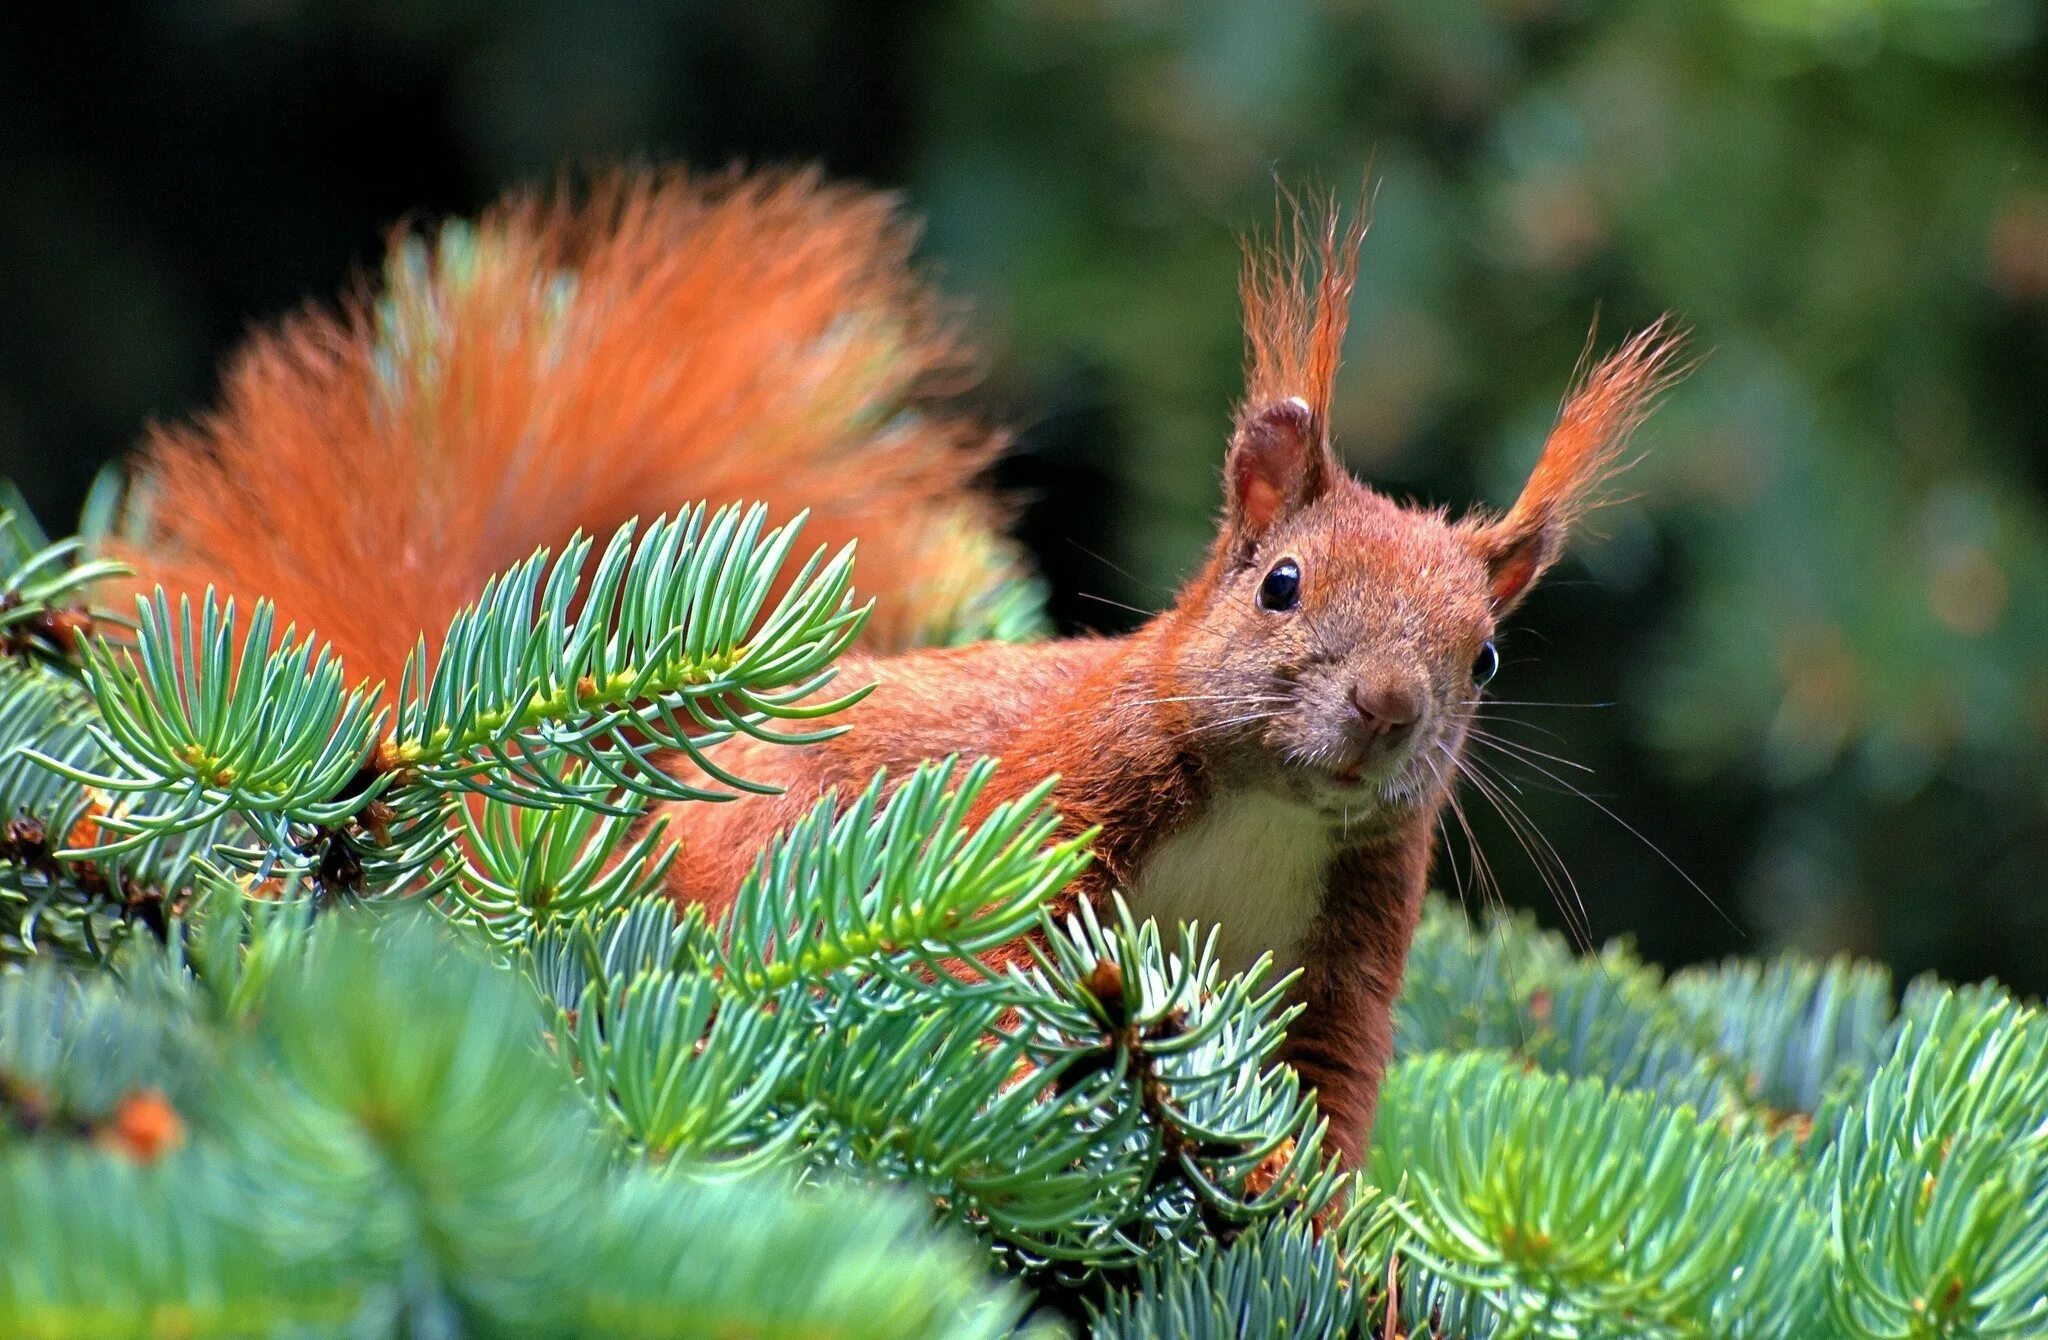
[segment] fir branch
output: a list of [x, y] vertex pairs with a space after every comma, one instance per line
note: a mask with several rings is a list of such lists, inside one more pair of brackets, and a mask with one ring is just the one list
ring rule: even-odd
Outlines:
[[[456, 617], [429, 676], [424, 643], [407, 670], [393, 738], [380, 741], [386, 714], [375, 708], [376, 690], [345, 687], [344, 671], [325, 646], [288, 628], [277, 634], [270, 605], [258, 601], [243, 629], [233, 602], [143, 599], [133, 647], [91, 643], [82, 670], [100, 717], [80, 723], [91, 749], [38, 740], [20, 753], [73, 785], [150, 801], [109, 807], [102, 857], [162, 846], [185, 834], [243, 822], [256, 829], [260, 847], [227, 858], [262, 879], [278, 861], [312, 871], [329, 890], [354, 893], [406, 882], [431, 868], [455, 878], [442, 859], [455, 841], [450, 793], [475, 792], [513, 806], [580, 807], [624, 817], [617, 795], [707, 798], [731, 793], [674, 780], [653, 762], [657, 750], [678, 749], [716, 786], [764, 790], [720, 768], [704, 750], [738, 731], [801, 744], [817, 732], [768, 733], [762, 723], [826, 716], [860, 695], [813, 700], [867, 613], [850, 598], [850, 551], [784, 572], [801, 520], [768, 530], [762, 508], [697, 508], [672, 521], [620, 528], [586, 579], [587, 540], [550, 565], [544, 551], [492, 583], [478, 603]], [[485, 852], [481, 886], [502, 885], [511, 863]], [[574, 847], [562, 818], [550, 860]], [[504, 916], [503, 893], [481, 895]]]
[[[98, 717], [91, 701], [70, 677], [38, 665], [0, 665], [0, 815], [0, 955], [33, 954], [50, 948], [96, 960], [104, 956], [137, 921], [162, 934], [169, 913], [188, 890], [199, 859], [234, 828], [228, 820], [118, 850], [103, 841], [108, 823], [149, 804], [147, 797], [115, 796], [78, 783], [65, 773], [103, 767], [107, 758], [96, 740]], [[61, 759], [66, 769], [53, 771], [40, 760]]]
[[1599, 1078], [1610, 1085], [1650, 1093], [1663, 1102], [1710, 1114], [1739, 1112], [1746, 1100], [1736, 1070], [1714, 1049], [1712, 1032], [1667, 997], [1660, 976], [1622, 944], [1611, 944], [1594, 956], [1574, 956], [1560, 935], [1538, 930], [1527, 914], [1475, 924], [1440, 899], [1430, 900], [1409, 956], [1407, 986], [1395, 1009], [1397, 1057], [1504, 1048], [1555, 1074]]
[[1299, 1007], [1282, 1005], [1289, 980], [1267, 982], [1270, 960], [1263, 957], [1240, 975], [1224, 980], [1214, 954], [1214, 937], [1183, 924], [1170, 951], [1157, 924], [1137, 921], [1120, 898], [1107, 925], [1085, 903], [1069, 918], [1062, 934], [1047, 937], [1020, 1008], [1046, 1054], [1067, 1059], [1066, 1081], [1101, 1070], [1122, 1078], [1145, 1117], [1160, 1161], [1152, 1176], [1151, 1227], [1168, 1240], [1197, 1229], [1227, 1239], [1246, 1223], [1283, 1206], [1318, 1211], [1334, 1191], [1335, 1172], [1321, 1159], [1326, 1130], [1297, 1074], [1273, 1060]]
[[580, 1324], [575, 1334], [631, 1340], [714, 1340], [742, 1336], [789, 1340], [823, 1337], [850, 1340], [1055, 1340], [1049, 1329], [1019, 1330], [1027, 1300], [1019, 1289], [986, 1279], [978, 1255], [965, 1240], [933, 1230], [923, 1207], [908, 1197], [879, 1195], [840, 1185], [796, 1194], [770, 1178], [701, 1187], [639, 1175], [627, 1178], [606, 1203], [585, 1273], [576, 1286]]
[[651, 894], [626, 904], [585, 910], [571, 917], [530, 923], [521, 959], [545, 996], [575, 1024], [574, 1012], [592, 985], [607, 990], [648, 973], [706, 973], [718, 954], [716, 934], [706, 922], [702, 907], [694, 904], [681, 910], [664, 894]]
[[837, 984], [819, 1002], [819, 1018], [832, 1020], [832, 1032], [805, 1051], [805, 1064], [793, 1077], [792, 1096], [818, 1113], [805, 1152], [815, 1163], [848, 1171], [863, 1169], [925, 1188], [947, 1215], [1040, 1259], [1111, 1264], [1130, 1257], [1116, 1230], [1137, 1212], [1154, 1157], [1139, 1129], [1138, 1107], [1120, 1100], [1114, 1076], [1101, 1073], [1068, 1085], [1056, 1068], [1046, 1069], [1025, 1039], [1000, 1032], [1005, 1009], [1000, 999], [948, 996], [914, 1011]]
[[1103, 1306], [1091, 1310], [1091, 1340], [1142, 1340], [1170, 1336], [1180, 1340], [1232, 1340], [1252, 1336], [1310, 1340], [1339, 1340], [1387, 1333], [1370, 1328], [1369, 1307], [1382, 1299], [1401, 1227], [1393, 1206], [1371, 1187], [1357, 1187], [1344, 1218], [1326, 1231], [1300, 1212], [1269, 1220], [1229, 1244], [1205, 1243], [1189, 1258], [1147, 1265], [1131, 1288], [1114, 1293]]
[[501, 1324], [548, 1313], [558, 1281], [537, 1245], [569, 1241], [605, 1152], [565, 1066], [539, 1046], [543, 1015], [528, 983], [410, 908], [398, 915], [332, 917], [288, 924], [291, 969], [270, 973], [258, 994], [249, 1046], [239, 1050], [218, 1081], [211, 1131], [256, 1184], [296, 1190], [326, 1211], [315, 1216], [289, 1198], [264, 1206], [261, 1221], [272, 1240], [311, 1258], [340, 1253], [364, 1272], [392, 1281], [414, 1322], [464, 1315]]
[[808, 1105], [779, 1106], [794, 1088], [793, 1073], [815, 1035], [798, 999], [770, 1003], [780, 1008], [731, 1008], [718, 982], [708, 976], [653, 971], [587, 984], [568, 1023], [578, 1077], [632, 1145], [657, 1164], [676, 1160], [719, 1161], [718, 1176], [727, 1177], [790, 1162], [790, 1146], [812, 1115]]
[[86, 538], [51, 543], [11, 485], [0, 485], [0, 959], [50, 951], [93, 961], [105, 955], [136, 919], [163, 930], [166, 910], [179, 895], [191, 855], [216, 834], [151, 846], [125, 856], [102, 848], [101, 819], [120, 806], [114, 798], [45, 772], [31, 754], [40, 748], [76, 765], [105, 761], [93, 737], [98, 713], [79, 687], [80, 659], [93, 632], [119, 624], [92, 605], [96, 587], [127, 570], [109, 559], [78, 559], [94, 542]]
[[[538, 1045], [539, 1002], [527, 984], [427, 918], [363, 913], [307, 920], [301, 903], [252, 902], [215, 883], [166, 949], [130, 956], [121, 986], [102, 976], [81, 987], [50, 971], [0, 982], [0, 1024], [0, 1057], [38, 1058], [54, 1093], [110, 1056], [137, 1055], [141, 1064], [106, 1069], [108, 1085], [169, 1068], [191, 1110], [191, 1138], [167, 1154], [101, 1140], [0, 1149], [0, 1332], [49, 1337], [175, 1334], [197, 1340], [255, 1334], [572, 1334], [628, 1337], [707, 1336], [738, 1326], [770, 1340], [815, 1335], [977, 1337], [1010, 1334], [1024, 1308], [1020, 1294], [989, 1282], [973, 1245], [934, 1230], [912, 1206], [849, 1188], [820, 1193], [761, 1178], [708, 1188], [692, 1179], [623, 1173], [562, 1067]], [[105, 1050], [123, 1038], [172, 1040], [169, 1052]]]
[[0, 1333], [23, 1340], [114, 1340], [118, 1337], [177, 1335], [195, 1340], [282, 1334], [346, 1334], [375, 1314], [376, 1283], [351, 1274], [337, 1260], [324, 1263], [281, 1257], [246, 1214], [250, 1201], [233, 1165], [216, 1154], [194, 1150], [146, 1167], [72, 1146], [56, 1153], [24, 1150], [0, 1155], [0, 1243], [7, 1265], [0, 1273]]
[[56, 971], [50, 964], [40, 963], [0, 978], [0, 1146], [12, 1135], [30, 1136], [53, 1130], [87, 1137], [104, 1130], [123, 1104], [143, 1093], [170, 1093], [173, 1107], [188, 1104], [206, 1056], [162, 1009], [128, 999], [107, 977], [80, 978]]
[[[1289, 1070], [1269, 1064], [1286, 1020], [1277, 991], [1248, 978], [1222, 983], [1212, 957], [1183, 931], [1182, 958], [1170, 958], [1154, 930], [1124, 919], [1107, 931], [1085, 914], [1063, 933], [1038, 923], [1044, 904], [1082, 867], [1084, 839], [1054, 841], [1060, 825], [1039, 788], [971, 823], [993, 765], [923, 767], [893, 789], [880, 777], [840, 813], [823, 803], [766, 854], [719, 927], [677, 926], [664, 899], [540, 928], [531, 941], [534, 968], [560, 1007], [582, 1078], [633, 1144], [654, 1154], [771, 1160], [801, 1130], [802, 1157], [826, 1167], [857, 1167], [923, 1185], [946, 1212], [1029, 1258], [1103, 1266], [1134, 1262], [1191, 1232], [1222, 1232], [1287, 1204], [1320, 1204], [1330, 1193], [1312, 1101]], [[1006, 978], [963, 972], [963, 959], [1034, 926], [1056, 946], [1032, 973]], [[1099, 989], [1103, 966], [1128, 965], [1135, 996], [1112, 1004]]]

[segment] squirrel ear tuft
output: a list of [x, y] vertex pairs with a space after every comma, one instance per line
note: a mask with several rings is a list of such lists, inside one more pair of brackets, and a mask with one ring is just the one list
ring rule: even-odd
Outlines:
[[1283, 190], [1277, 207], [1274, 234], [1266, 243], [1247, 242], [1240, 285], [1245, 321], [1247, 398], [1239, 411], [1226, 465], [1226, 547], [1238, 558], [1246, 555], [1279, 518], [1325, 494], [1342, 470], [1328, 444], [1328, 416], [1366, 223], [1365, 201], [1345, 221], [1334, 197], [1312, 197], [1306, 205]]
[[1687, 370], [1675, 364], [1684, 336], [1662, 318], [1635, 335], [1581, 378], [1569, 397], [1519, 498], [1505, 516], [1469, 527], [1472, 548], [1489, 570], [1496, 614], [1504, 614], [1518, 604], [1538, 577], [1561, 555], [1569, 532], [1580, 516], [1599, 503], [1599, 489], [1631, 463], [1624, 458], [1629, 436], [1648, 414], [1658, 396]]
[[1226, 530], [1239, 554], [1248, 553], [1278, 519], [1314, 501], [1328, 491], [1336, 467], [1313, 411], [1304, 399], [1291, 397], [1246, 410], [1241, 414], [1225, 461]]

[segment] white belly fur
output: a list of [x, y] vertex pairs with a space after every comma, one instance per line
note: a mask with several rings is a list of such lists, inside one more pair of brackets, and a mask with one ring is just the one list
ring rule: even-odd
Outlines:
[[1180, 922], [1193, 921], [1216, 931], [1217, 956], [1225, 973], [1240, 972], [1262, 953], [1272, 952], [1277, 976], [1298, 967], [1303, 939], [1320, 903], [1324, 872], [1334, 847], [1329, 817], [1312, 808], [1261, 792], [1216, 799], [1202, 816], [1163, 842], [1145, 864], [1126, 895], [1136, 916], [1155, 920], [1169, 934]]

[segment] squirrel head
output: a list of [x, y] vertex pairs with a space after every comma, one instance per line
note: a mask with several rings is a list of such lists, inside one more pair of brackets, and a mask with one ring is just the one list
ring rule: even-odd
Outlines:
[[1176, 733], [1224, 782], [1273, 789], [1351, 823], [1397, 820], [1444, 795], [1482, 687], [1499, 664], [1494, 642], [1499, 625], [1561, 554], [1569, 530], [1619, 468], [1629, 434], [1673, 375], [1678, 338], [1663, 321], [1645, 329], [1577, 381], [1521, 495], [1509, 510], [1454, 519], [1442, 510], [1401, 505], [1350, 477], [1331, 447], [1327, 416], [1364, 224], [1339, 229], [1334, 209], [1311, 229], [1297, 210], [1290, 248], [1249, 252], [1243, 285], [1249, 348], [1247, 398], [1238, 411], [1224, 467], [1225, 516], [1207, 562], [1166, 617], [1169, 651], [1161, 698], [1177, 705]]

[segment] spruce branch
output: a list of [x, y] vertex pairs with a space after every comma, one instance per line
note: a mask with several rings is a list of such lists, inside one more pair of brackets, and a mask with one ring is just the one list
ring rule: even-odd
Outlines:
[[1273, 1060], [1299, 1007], [1282, 1004], [1291, 978], [1269, 981], [1270, 959], [1263, 956], [1242, 974], [1225, 979], [1214, 956], [1214, 933], [1180, 925], [1172, 950], [1156, 923], [1137, 921], [1119, 897], [1107, 924], [1085, 903], [1038, 952], [1022, 1012], [1048, 1054], [1066, 1057], [1069, 1077], [1103, 1071], [1120, 1078], [1147, 1119], [1157, 1162], [1150, 1185], [1156, 1198], [1146, 1213], [1170, 1238], [1197, 1229], [1228, 1238], [1246, 1223], [1283, 1206], [1319, 1209], [1333, 1192], [1335, 1173], [1321, 1158], [1326, 1129], [1298, 1075]]
[[[0, 1057], [20, 1057], [71, 1110], [91, 1117], [90, 1090], [167, 1076], [188, 1130], [174, 1146], [0, 1131], [0, 1333], [33, 1337], [498, 1334], [654, 1337], [716, 1334], [964, 1337], [1011, 1335], [1025, 1304], [1017, 1290], [991, 1282], [972, 1243], [935, 1230], [914, 1204], [850, 1187], [805, 1191], [773, 1178], [706, 1186], [691, 1178], [620, 1171], [601, 1126], [540, 1040], [541, 1005], [530, 986], [452, 928], [415, 913], [305, 917], [306, 902], [254, 901], [213, 883], [163, 948], [136, 948], [121, 976], [76, 982], [49, 969], [0, 980]], [[101, 1057], [130, 1060], [95, 1074]]]
[[237, 1025], [246, 1020], [266, 996], [275, 977], [296, 973], [314, 941], [311, 934], [324, 909], [320, 891], [303, 872], [294, 870], [260, 882], [203, 865], [198, 869], [191, 894], [161, 946], [131, 954], [118, 964], [124, 982], [135, 992], [152, 982], [166, 994], [194, 991], [198, 1007], [211, 1019]]
[[213, 1152], [188, 1152], [145, 1166], [75, 1146], [55, 1152], [23, 1148], [0, 1153], [0, 1241], [8, 1266], [0, 1272], [0, 1332], [25, 1340], [172, 1335], [204, 1339], [273, 1334], [342, 1335], [361, 1330], [381, 1312], [374, 1282], [347, 1272], [339, 1263], [283, 1258], [264, 1239], [260, 1225], [248, 1219], [249, 1198], [232, 1163]]
[[[818, 1166], [869, 1169], [924, 1185], [962, 1221], [1041, 1253], [1087, 1252], [1132, 1203], [1145, 1173], [1141, 1146], [1103, 1136], [1105, 1127], [1133, 1122], [1104, 1080], [1072, 1092], [1051, 1071], [1023, 1083], [1049, 1059], [1003, 1027], [1018, 989], [995, 978], [952, 976], [963, 960], [1036, 926], [1044, 905], [1084, 866], [1086, 837], [1055, 841], [1060, 824], [1042, 786], [973, 820], [995, 764], [926, 763], [896, 784], [880, 775], [841, 813], [830, 796], [766, 851], [717, 927], [677, 919], [665, 896], [650, 894], [628, 908], [543, 929], [531, 941], [535, 967], [564, 1012], [583, 1079], [636, 1146], [657, 1154], [773, 1161], [798, 1129]], [[1058, 1239], [1053, 1228], [1088, 1221], [1082, 1246]], [[948, 1076], [943, 1087], [925, 1082], [936, 1066]], [[713, 1099], [722, 1115], [691, 1111]]]
[[718, 1163], [717, 1176], [728, 1177], [791, 1162], [791, 1142], [803, 1131], [813, 1112], [807, 1104], [790, 1102], [794, 1071], [816, 1034], [797, 998], [770, 1003], [781, 1008], [733, 1008], [716, 980], [709, 976], [653, 971], [586, 985], [572, 1015], [571, 1046], [579, 1077], [624, 1137], [656, 1164], [687, 1160]]
[[49, 963], [38, 963], [0, 978], [0, 1147], [12, 1136], [35, 1136], [52, 1130], [87, 1136], [106, 1133], [123, 1104], [141, 1095], [169, 1093], [174, 1106], [185, 1105], [206, 1055], [152, 1002], [137, 1002], [105, 976], [81, 977], [61, 972]]
[[219, 1123], [212, 1131], [255, 1183], [298, 1189], [326, 1208], [318, 1217], [287, 1200], [260, 1212], [270, 1239], [314, 1260], [334, 1253], [399, 1286], [404, 1310], [420, 1320], [450, 1313], [503, 1323], [546, 1312], [556, 1283], [550, 1263], [534, 1255], [537, 1242], [570, 1241], [583, 1190], [599, 1175], [604, 1154], [591, 1113], [575, 1093], [566, 1067], [540, 1045], [542, 1013], [528, 983], [414, 909], [286, 923], [290, 969], [270, 972], [259, 993], [249, 1045], [224, 1067], [214, 1099]]
[[358, 792], [343, 789], [364, 769], [384, 719], [367, 691], [345, 687], [342, 668], [330, 650], [290, 628], [274, 634], [274, 608], [259, 600], [240, 636], [234, 601], [220, 603], [209, 589], [195, 612], [189, 597], [173, 601], [160, 590], [138, 601], [139, 618], [132, 650], [98, 639], [84, 652], [83, 675], [102, 719], [88, 731], [109, 760], [105, 768], [84, 768], [36, 750], [29, 755], [73, 782], [120, 794], [150, 794], [152, 806], [105, 817], [103, 826], [122, 837], [104, 845], [109, 852], [124, 851], [235, 816], [283, 846], [288, 844], [287, 823], [323, 827], [346, 821], [389, 783], [380, 777]]
[[908, 1196], [878, 1194], [839, 1182], [798, 1194], [772, 1177], [701, 1186], [643, 1175], [627, 1177], [604, 1205], [585, 1275], [575, 1284], [581, 1334], [630, 1340], [705, 1340], [742, 1336], [797, 1340], [824, 1336], [852, 1340], [1056, 1340], [1050, 1328], [1020, 1328], [1028, 1301], [1022, 1290], [987, 1279], [980, 1256], [964, 1237], [936, 1232], [924, 1207]]
[[[633, 1147], [668, 1163], [688, 1155], [742, 1168], [793, 1156], [823, 1168], [860, 1169], [923, 1186], [943, 1210], [1023, 1259], [1087, 1269], [1129, 1265], [1199, 1232], [1224, 1233], [1285, 1205], [1320, 1204], [1330, 1193], [1312, 1101], [1289, 1070], [1271, 1064], [1286, 1018], [1277, 989], [1247, 978], [1223, 982], [1208, 949], [1184, 929], [1178, 958], [1127, 915], [1107, 929], [1085, 911], [1063, 929], [1042, 921], [1046, 903], [1083, 867], [1086, 837], [1062, 839], [1043, 786], [993, 808], [981, 804], [995, 764], [928, 763], [897, 783], [880, 776], [841, 809], [829, 797], [769, 848], [718, 926], [677, 919], [662, 896], [532, 926], [530, 961], [556, 1006], [582, 1081]], [[973, 954], [1033, 931], [1053, 946], [1031, 972], [1007, 976], [966, 969]], [[1126, 964], [1134, 995], [1110, 1000], [1102, 981]]]
[[1681, 1108], [1663, 1107], [1647, 1094], [1530, 1071], [1503, 1055], [1428, 1055], [1395, 1065], [1383, 1088], [1370, 1158], [1370, 1179], [1396, 1197], [1411, 1237], [1401, 1250], [1440, 1285], [1414, 1295], [1440, 1308], [1446, 1295], [1465, 1294], [1461, 1310], [1511, 1334], [1562, 1338], [1620, 1327], [1635, 1335], [1805, 1338], [1827, 1333], [1821, 1297], [1823, 1233], [1819, 1216], [1804, 1202], [1798, 1169], [1758, 1135], [1733, 1135]]
[[[104, 768], [107, 759], [95, 736], [100, 720], [91, 699], [71, 677], [42, 665], [0, 665], [0, 948], [0, 956], [30, 955], [50, 949], [97, 960], [138, 921], [161, 935], [171, 911], [189, 887], [197, 862], [235, 827], [227, 820], [117, 850], [104, 841], [108, 822], [150, 805], [149, 797], [116, 795], [77, 783], [69, 773]], [[66, 767], [52, 771], [42, 759], [60, 760]]]
[[2016, 1336], [2038, 1334], [2048, 1322], [2048, 1046], [2048, 1018], [1991, 988], [1954, 991], [1924, 983], [1910, 993], [1883, 1059], [1865, 1087], [1836, 1089], [1815, 1116], [1815, 1200], [1828, 1210], [1831, 1230], [1828, 1304], [1837, 1322], [1853, 1335], [1881, 1337]]
[[1021, 1037], [1001, 1031], [1006, 1007], [991, 997], [946, 997], [915, 1011], [840, 983], [820, 1000], [820, 1014], [835, 1021], [832, 1032], [806, 1051], [804, 1066], [794, 1075], [793, 1096], [817, 1111], [806, 1154], [826, 1167], [868, 1170], [925, 1188], [948, 1216], [1037, 1259], [1106, 1263], [1128, 1256], [1117, 1230], [1137, 1212], [1151, 1164], [1137, 1106], [1121, 1101], [1113, 1075], [1098, 1074], [1071, 1084]]
[[[572, 917], [588, 909], [626, 907], [657, 896], [677, 852], [659, 821], [636, 835], [637, 817], [572, 805], [537, 806], [511, 803], [492, 795], [450, 805], [456, 824], [450, 846], [460, 857], [445, 886], [451, 905], [470, 916], [495, 940], [516, 945], [530, 938], [540, 924]], [[589, 784], [590, 765], [568, 759], [535, 765], [564, 773], [564, 786], [581, 789]]]
[[716, 935], [698, 904], [679, 910], [666, 895], [649, 894], [627, 904], [587, 909], [569, 917], [529, 923], [520, 959], [550, 1002], [572, 1016], [592, 984], [606, 991], [645, 974], [707, 973], [718, 952]]
[[1812, 1114], [1834, 1085], [1864, 1081], [1880, 1061], [1895, 1009], [1890, 973], [1882, 967], [1839, 957], [1823, 962], [1788, 953], [1765, 962], [1738, 960], [1675, 974], [1669, 985], [1670, 1000], [1691, 1017], [1713, 1030], [1719, 1051], [1741, 1063], [1749, 1098], [1781, 1113]]
[[727, 981], [741, 990], [764, 993], [856, 969], [898, 976], [910, 971], [936, 986], [951, 981], [955, 964], [1031, 930], [1047, 900], [1085, 868], [1093, 830], [1055, 842], [1061, 819], [1046, 803], [1056, 779], [1047, 779], [1019, 798], [994, 806], [976, 826], [968, 823], [997, 763], [980, 759], [961, 772], [956, 759], [923, 764], [895, 786], [881, 773], [842, 810], [837, 796], [829, 793], [760, 855], [722, 924], [720, 967]]
[[39, 748], [78, 766], [105, 761], [93, 737], [98, 712], [79, 686], [80, 657], [94, 632], [119, 624], [92, 603], [98, 585], [127, 571], [116, 562], [78, 558], [90, 545], [84, 538], [51, 543], [11, 485], [0, 485], [0, 959], [51, 951], [93, 960], [104, 955], [136, 919], [163, 930], [166, 908], [176, 899], [191, 855], [213, 835], [161, 843], [125, 855], [103, 849], [101, 818], [129, 804], [45, 771], [30, 755]]
[[52, 542], [34, 518], [21, 495], [11, 483], [0, 483], [0, 653], [67, 670], [73, 666], [80, 646], [107, 618], [93, 609], [90, 597], [97, 584], [128, 572], [121, 563], [101, 558], [80, 559], [88, 544], [82, 537]]
[[[816, 698], [867, 614], [850, 596], [851, 549], [785, 570], [803, 518], [769, 529], [762, 508], [696, 508], [671, 521], [621, 527], [591, 569], [589, 541], [578, 539], [556, 563], [544, 551], [506, 573], [454, 620], [430, 674], [424, 642], [407, 669], [390, 739], [374, 688], [346, 686], [345, 672], [326, 647], [290, 628], [277, 633], [273, 608], [259, 600], [244, 625], [233, 602], [144, 597], [132, 646], [93, 640], [81, 669], [99, 716], [81, 724], [91, 750], [35, 741], [20, 752], [75, 786], [139, 800], [110, 807], [100, 824], [112, 838], [97, 844], [103, 857], [165, 845], [185, 834], [247, 824], [258, 844], [221, 857], [261, 879], [281, 864], [309, 871], [331, 892], [359, 893], [408, 882], [432, 869], [444, 888], [459, 872], [446, 858], [463, 815], [452, 798], [470, 792], [507, 804], [630, 815], [621, 797], [714, 798], [765, 787], [730, 774], [704, 751], [739, 732], [796, 744], [822, 737], [815, 731], [769, 732], [764, 722], [802, 722], [832, 713], [858, 697]], [[580, 873], [598, 840], [619, 834], [555, 819], [548, 859], [518, 875], [537, 894], [545, 876]], [[480, 900], [502, 921], [513, 865], [506, 843], [539, 833], [500, 818], [500, 835], [471, 868]], [[654, 762], [659, 751], [679, 750], [709, 783], [678, 782]]]
[[1374, 1188], [1356, 1184], [1349, 1189], [1347, 1208], [1336, 1224], [1322, 1227], [1300, 1211], [1279, 1216], [1251, 1228], [1230, 1243], [1206, 1242], [1188, 1257], [1147, 1264], [1131, 1287], [1114, 1292], [1103, 1305], [1091, 1308], [1091, 1340], [1148, 1340], [1169, 1335], [1179, 1340], [1234, 1340], [1249, 1336], [1330, 1340], [1391, 1334], [1375, 1325], [1371, 1310], [1385, 1304], [1385, 1289], [1403, 1227], [1392, 1203]]
[[[711, 514], [701, 505], [645, 527], [630, 522], [617, 531], [586, 578], [590, 541], [579, 537], [552, 564], [544, 550], [499, 577], [451, 623], [430, 674], [424, 648], [410, 661], [401, 688], [395, 736], [379, 754], [380, 767], [437, 787], [474, 790], [516, 803], [606, 805], [614, 790], [663, 799], [718, 799], [767, 787], [730, 774], [704, 751], [738, 733], [802, 744], [836, 732], [769, 732], [763, 723], [808, 721], [829, 715], [865, 695], [861, 689], [834, 699], [814, 700], [832, 676], [831, 661], [855, 639], [870, 607], [852, 602], [850, 546], [828, 560], [821, 549], [790, 576], [784, 570], [805, 517], [768, 529], [765, 507], [725, 507]], [[680, 750], [708, 781], [701, 785], [674, 779], [652, 761], [660, 750]], [[589, 773], [569, 780], [537, 762], [559, 752], [585, 765]]]
[[1679, 1008], [1667, 995], [1660, 975], [1622, 943], [1610, 944], [1595, 955], [1575, 956], [1561, 935], [1537, 929], [1532, 918], [1499, 916], [1477, 925], [1440, 899], [1431, 899], [1410, 950], [1407, 985], [1395, 1012], [1397, 1057], [1504, 1048], [1555, 1074], [1595, 1078], [1707, 1114], [1742, 1113], [1746, 1100], [1739, 1073], [1714, 1047], [1714, 1036], [1704, 1021]]

